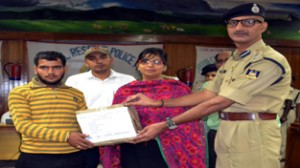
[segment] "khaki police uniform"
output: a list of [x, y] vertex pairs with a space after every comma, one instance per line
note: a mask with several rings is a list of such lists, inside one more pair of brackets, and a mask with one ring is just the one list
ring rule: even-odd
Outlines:
[[[286, 150], [287, 131], [288, 127], [295, 121], [296, 117], [296, 104], [299, 104], [300, 102], [300, 90], [296, 89], [290, 86], [289, 95], [287, 99], [292, 101], [291, 109], [290, 110], [287, 116], [287, 121], [281, 124], [281, 134], [282, 142], [280, 152], [281, 167], [284, 167]], [[279, 116], [282, 116], [284, 110], [284, 106], [279, 114]]]
[[[287, 97], [291, 79], [291, 69], [285, 57], [264, 43], [262, 39], [254, 44], [245, 51], [240, 54], [235, 50], [224, 66], [219, 69], [216, 77], [208, 85], [206, 89], [216, 93], [219, 95], [235, 101], [231, 106], [223, 110], [224, 114], [220, 112], [220, 125], [216, 136], [215, 147], [217, 155], [217, 168], [280, 168], [279, 157], [279, 153], [281, 141], [280, 130], [278, 120], [275, 119], [280, 110], [284, 101]], [[231, 118], [223, 115], [228, 113], [229, 114], [253, 114], [252, 118], [244, 120], [239, 120], [239, 115], [235, 118]], [[266, 120], [258, 116], [262, 112], [266, 116]]]

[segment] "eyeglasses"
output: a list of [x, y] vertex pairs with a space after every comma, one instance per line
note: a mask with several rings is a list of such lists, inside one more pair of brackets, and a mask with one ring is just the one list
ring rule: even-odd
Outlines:
[[155, 60], [142, 59], [138, 62], [143, 65], [147, 65], [151, 63], [155, 65], [161, 65], [162, 63], [162, 61], [155, 59], [157, 60]]
[[240, 21], [241, 23], [244, 27], [250, 27], [254, 26], [256, 22], [260, 23], [264, 23], [262, 22], [264, 21], [256, 19], [252, 18], [247, 18], [249, 19], [234, 20], [236, 19], [229, 20], [224, 22], [228, 25], [226, 26], [232, 28], [237, 26]]

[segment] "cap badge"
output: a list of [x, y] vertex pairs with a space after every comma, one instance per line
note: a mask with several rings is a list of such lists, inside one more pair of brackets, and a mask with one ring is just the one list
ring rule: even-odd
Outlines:
[[258, 5], [254, 3], [251, 9], [252, 12], [257, 14], [257, 12], [258, 14], [260, 10], [258, 6], [256, 6]]

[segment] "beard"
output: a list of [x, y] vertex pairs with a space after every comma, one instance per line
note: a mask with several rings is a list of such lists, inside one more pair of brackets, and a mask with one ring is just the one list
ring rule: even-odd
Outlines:
[[97, 65], [99, 66], [96, 66], [92, 69], [91, 70], [96, 73], [99, 74], [103, 74], [109, 72], [110, 72], [111, 68], [110, 66], [104, 65], [100, 66], [102, 65]]
[[44, 79], [38, 74], [37, 75], [38, 79], [43, 83], [47, 85], [55, 85], [59, 84], [62, 80], [64, 76], [64, 73], [58, 80], [51, 82], [50, 82]]

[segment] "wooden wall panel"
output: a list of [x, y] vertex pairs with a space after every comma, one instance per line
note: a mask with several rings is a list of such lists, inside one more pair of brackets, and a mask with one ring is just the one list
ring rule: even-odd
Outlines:
[[[5, 82], [0, 85], [1, 96], [0, 97], [0, 116], [2, 115], [1, 114], [8, 110], [7, 100], [8, 94], [10, 90], [17, 86], [22, 85], [28, 82], [28, 68], [27, 61], [25, 53], [26, 53], [25, 44], [26, 43], [21, 40], [13, 40], [11, 41], [3, 41], [2, 46], [2, 51], [1, 49], [2, 58], [1, 62], [3, 70], [2, 68], [1, 72], [3, 73], [4, 81]], [[7, 63], [20, 63], [22, 68], [21, 80], [10, 80], [9, 81], [8, 76], [4, 71], [4, 65]]]
[[[0, 114], [8, 110], [7, 103], [7, 96], [10, 90], [15, 87], [24, 84], [28, 82], [28, 67], [26, 51], [26, 40], [30, 40], [32, 37], [36, 37], [55, 40], [78, 40], [78, 37], [82, 37], [84, 40], [99, 41], [103, 40], [103, 42], [114, 41], [125, 42], [148, 43], [158, 42], [164, 44], [164, 48], [169, 56], [167, 75], [175, 76], [178, 70], [185, 67], [195, 67], [196, 59], [196, 46], [219, 47], [234, 47], [231, 41], [227, 39], [209, 38], [204, 38], [192, 36], [187, 37], [185, 36], [145, 36], [132, 36], [128, 35], [124, 36], [103, 36], [103, 38], [100, 36], [80, 36], [68, 35], [60, 36], [52, 34], [40, 34], [43, 36], [29, 34], [27, 33], [20, 37], [14, 37], [19, 39], [11, 40], [6, 37], [7, 34], [0, 35], [0, 40], [2, 36], [4, 36], [2, 48], [2, 59], [1, 61], [2, 65], [8, 62], [18, 62], [22, 64], [23, 71], [21, 81], [16, 81], [8, 80], [6, 74], [1, 71], [4, 75], [5, 83], [0, 85], [1, 96], [0, 97]], [[281, 53], [286, 56], [292, 68], [293, 73], [296, 77], [296, 88], [300, 89], [300, 42], [267, 41], [265, 41]], [[33, 39], [37, 41], [42, 39]], [[140, 39], [149, 39], [144, 41]]]
[[195, 68], [196, 56], [196, 52], [195, 45], [191, 44], [165, 44], [164, 47], [165, 50], [168, 54], [168, 69], [166, 73], [167, 75], [176, 76], [177, 71], [182, 68], [188, 67], [192, 67]]

